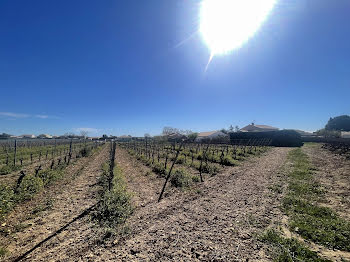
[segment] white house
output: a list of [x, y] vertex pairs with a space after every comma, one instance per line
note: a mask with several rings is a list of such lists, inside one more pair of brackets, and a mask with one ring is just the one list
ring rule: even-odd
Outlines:
[[220, 131], [212, 131], [210, 132], [204, 132], [198, 133], [198, 135], [195, 141], [198, 142], [202, 141], [203, 140], [211, 140], [215, 139], [228, 138], [228, 135]]
[[278, 128], [266, 125], [256, 125], [253, 123], [251, 124], [246, 126], [239, 130], [242, 132], [262, 132], [277, 131], [280, 129]]

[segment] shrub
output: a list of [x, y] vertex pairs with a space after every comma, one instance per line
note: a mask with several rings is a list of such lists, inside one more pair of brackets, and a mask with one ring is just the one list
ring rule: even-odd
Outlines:
[[107, 187], [101, 194], [100, 197], [100, 201], [95, 210], [92, 214], [92, 218], [100, 225], [108, 228], [112, 228], [116, 226], [125, 222], [127, 218], [132, 214], [133, 210], [131, 203], [131, 194], [127, 192], [126, 186], [122, 172], [122, 170], [117, 167], [114, 170], [114, 177], [112, 183], [112, 187], [109, 191]]
[[89, 156], [91, 152], [91, 148], [90, 148], [85, 147], [80, 150], [80, 155], [83, 157], [88, 157]]
[[223, 165], [230, 166], [234, 166], [238, 163], [236, 161], [229, 156], [225, 156], [223, 159]]
[[53, 170], [47, 169], [49, 170], [44, 170], [39, 172], [37, 176], [42, 180], [45, 186], [50, 184], [55, 181], [56, 181], [62, 177], [63, 176], [63, 172], [61, 169], [57, 169]]
[[165, 169], [164, 164], [160, 163], [155, 163], [152, 168], [153, 169], [151, 170], [157, 174], [162, 175], [164, 175], [166, 170]]
[[203, 173], [207, 173], [212, 175], [216, 175], [219, 171], [219, 169], [214, 165], [207, 164], [203, 164], [202, 167], [202, 171]]
[[192, 177], [183, 169], [176, 169], [174, 173], [171, 177], [171, 185], [175, 187], [189, 187], [192, 183]]
[[28, 175], [24, 177], [20, 185], [19, 184], [17, 199], [21, 201], [31, 199], [33, 198], [34, 194], [38, 192], [43, 188], [44, 184], [44, 183], [40, 177], [36, 177], [32, 175]]
[[178, 157], [176, 161], [176, 164], [184, 164], [185, 162], [185, 157], [182, 155]]

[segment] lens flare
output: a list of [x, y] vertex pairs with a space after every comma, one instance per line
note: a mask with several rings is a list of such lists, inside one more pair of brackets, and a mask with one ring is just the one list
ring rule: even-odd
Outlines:
[[246, 42], [257, 32], [261, 25], [266, 19], [275, 5], [277, 0], [203, 0], [201, 5], [200, 18], [200, 31], [205, 42], [210, 50], [212, 56], [227, 53], [242, 46]]

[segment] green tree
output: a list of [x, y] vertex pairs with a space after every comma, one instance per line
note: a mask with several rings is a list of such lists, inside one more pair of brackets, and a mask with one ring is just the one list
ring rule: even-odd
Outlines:
[[348, 115], [341, 115], [343, 116], [339, 116], [332, 118], [330, 118], [326, 126], [325, 127], [326, 130], [345, 131], [350, 131], [350, 116]]

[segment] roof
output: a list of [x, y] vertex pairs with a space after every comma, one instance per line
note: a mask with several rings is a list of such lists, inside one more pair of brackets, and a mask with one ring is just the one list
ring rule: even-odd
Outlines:
[[277, 130], [275, 131], [279, 130], [278, 128], [266, 125], [259, 125], [251, 124], [246, 126], [239, 130], [244, 131], [251, 131], [258, 130], [262, 131], [267, 130]]
[[198, 136], [196, 137], [206, 137], [214, 134], [218, 132], [222, 132], [220, 131], [212, 131], [208, 132], [202, 132], [198, 133]]
[[266, 125], [254, 125], [257, 127], [263, 129], [274, 129], [278, 130], [278, 128]]
[[117, 137], [119, 138], [131, 138], [131, 136], [129, 135], [123, 135], [121, 136]]

